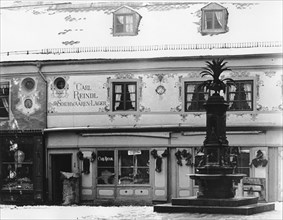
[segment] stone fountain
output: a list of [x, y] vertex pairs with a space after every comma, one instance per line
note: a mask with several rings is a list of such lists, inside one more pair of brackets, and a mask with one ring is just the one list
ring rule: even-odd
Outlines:
[[[209, 80], [201, 84], [200, 87], [204, 87], [216, 91], [213, 95], [209, 97], [207, 101], [204, 105], [206, 112], [206, 137], [203, 144], [203, 155], [199, 164], [196, 168], [196, 174], [189, 174], [189, 177], [194, 180], [199, 187], [197, 196], [182, 198], [173, 198], [172, 203], [155, 205], [153, 211], [160, 212], [191, 212], [208, 213], [237, 214], [248, 215], [267, 211], [274, 210], [275, 205], [271, 203], [258, 203], [258, 197], [235, 197], [236, 186], [246, 174], [237, 174], [233, 173], [234, 168], [230, 160], [230, 150], [226, 136], [226, 113], [228, 105], [220, 94], [220, 90], [225, 90], [226, 85], [233, 84], [233, 80], [229, 78], [219, 80], [220, 73], [231, 69], [224, 67], [227, 62], [223, 63], [223, 59], [218, 59], [208, 63], [208, 67], [200, 74], [213, 76], [213, 80]], [[226, 84], [223, 83], [226, 79]]]

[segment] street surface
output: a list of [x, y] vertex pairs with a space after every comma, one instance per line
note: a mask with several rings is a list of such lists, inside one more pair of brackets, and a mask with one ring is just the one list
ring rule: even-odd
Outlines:
[[4, 205], [0, 205], [0, 220], [30, 220], [37, 219], [35, 220], [47, 219], [58, 220], [62, 219], [67, 220], [134, 220], [190, 220], [198, 219], [221, 220], [257, 220], [261, 219], [266, 220], [282, 220], [282, 202], [275, 202], [275, 211], [266, 212], [249, 216], [237, 215], [228, 215], [187, 213], [159, 213], [153, 212], [153, 207], [149, 206], [126, 206], [118, 207], [110, 206], [112, 207], [92, 206], [26, 206]]

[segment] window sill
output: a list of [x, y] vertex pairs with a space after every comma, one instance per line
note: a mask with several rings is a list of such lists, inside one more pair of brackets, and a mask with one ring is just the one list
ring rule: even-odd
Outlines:
[[113, 36], [116, 37], [130, 36], [136, 36], [139, 34], [135, 33], [113, 33]]

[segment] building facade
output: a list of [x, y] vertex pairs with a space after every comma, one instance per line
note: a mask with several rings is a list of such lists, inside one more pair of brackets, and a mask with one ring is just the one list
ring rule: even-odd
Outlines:
[[44, 184], [44, 168], [45, 164], [44, 153], [44, 141], [43, 132], [46, 127], [46, 93], [46, 83], [38, 73], [36, 66], [28, 65], [25, 64], [18, 66], [13, 63], [11, 66], [8, 64], [1, 65], [1, 77], [0, 86], [1, 90], [0, 97], [0, 141], [1, 151], [0, 158], [1, 202], [6, 202], [27, 204], [34, 203], [42, 203], [44, 198], [43, 186]]
[[[200, 74], [207, 61], [220, 57], [224, 58], [231, 70], [225, 72], [223, 76], [235, 79], [236, 86], [228, 88], [223, 95], [229, 105], [227, 113], [227, 137], [231, 150], [231, 158], [235, 163], [235, 172], [248, 175], [241, 183], [237, 185], [237, 196], [258, 195], [262, 201], [282, 201], [282, 97], [283, 93], [282, 80], [282, 46], [280, 30], [274, 30], [270, 24], [282, 21], [267, 13], [259, 15], [264, 10], [278, 10], [278, 3], [226, 3], [220, 4], [212, 2], [202, 3], [166, 2], [144, 3], [98, 3], [37, 5], [26, 7], [7, 7], [2, 9], [2, 14], [7, 20], [16, 14], [31, 22], [35, 20], [54, 23], [52, 28], [38, 27], [33, 35], [34, 41], [27, 37], [24, 45], [10, 45], [2, 50], [1, 74], [8, 77], [9, 71], [16, 75], [35, 74], [36, 79], [47, 84], [36, 88], [39, 93], [44, 87], [46, 92], [41, 101], [46, 98], [45, 159], [46, 199], [53, 202], [62, 202], [62, 190], [60, 171], [80, 173], [80, 202], [99, 203], [97, 202], [140, 203], [166, 202], [175, 197], [184, 197], [196, 195], [198, 187], [187, 175], [195, 172], [206, 129], [206, 114], [202, 105], [210, 95], [209, 91], [199, 89], [199, 83], [208, 78], [201, 78]], [[35, 64], [35, 70], [26, 70], [29, 63]], [[28, 33], [29, 28], [35, 31], [35, 26], [31, 25], [22, 32]], [[261, 28], [257, 27], [258, 21], [262, 24]], [[15, 32], [7, 26], [9, 33]], [[16, 25], [22, 24], [20, 18]], [[48, 40], [42, 41], [43, 36]]]

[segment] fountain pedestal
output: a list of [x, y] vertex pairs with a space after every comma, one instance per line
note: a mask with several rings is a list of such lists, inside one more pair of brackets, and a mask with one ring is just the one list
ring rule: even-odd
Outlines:
[[199, 189], [197, 196], [199, 198], [215, 198], [219, 199], [224, 198], [233, 198], [235, 195], [235, 189], [234, 184], [235, 182], [239, 182], [244, 176], [247, 176], [244, 174], [191, 174], [193, 175], [189, 175], [191, 179], [193, 179], [198, 183]]

